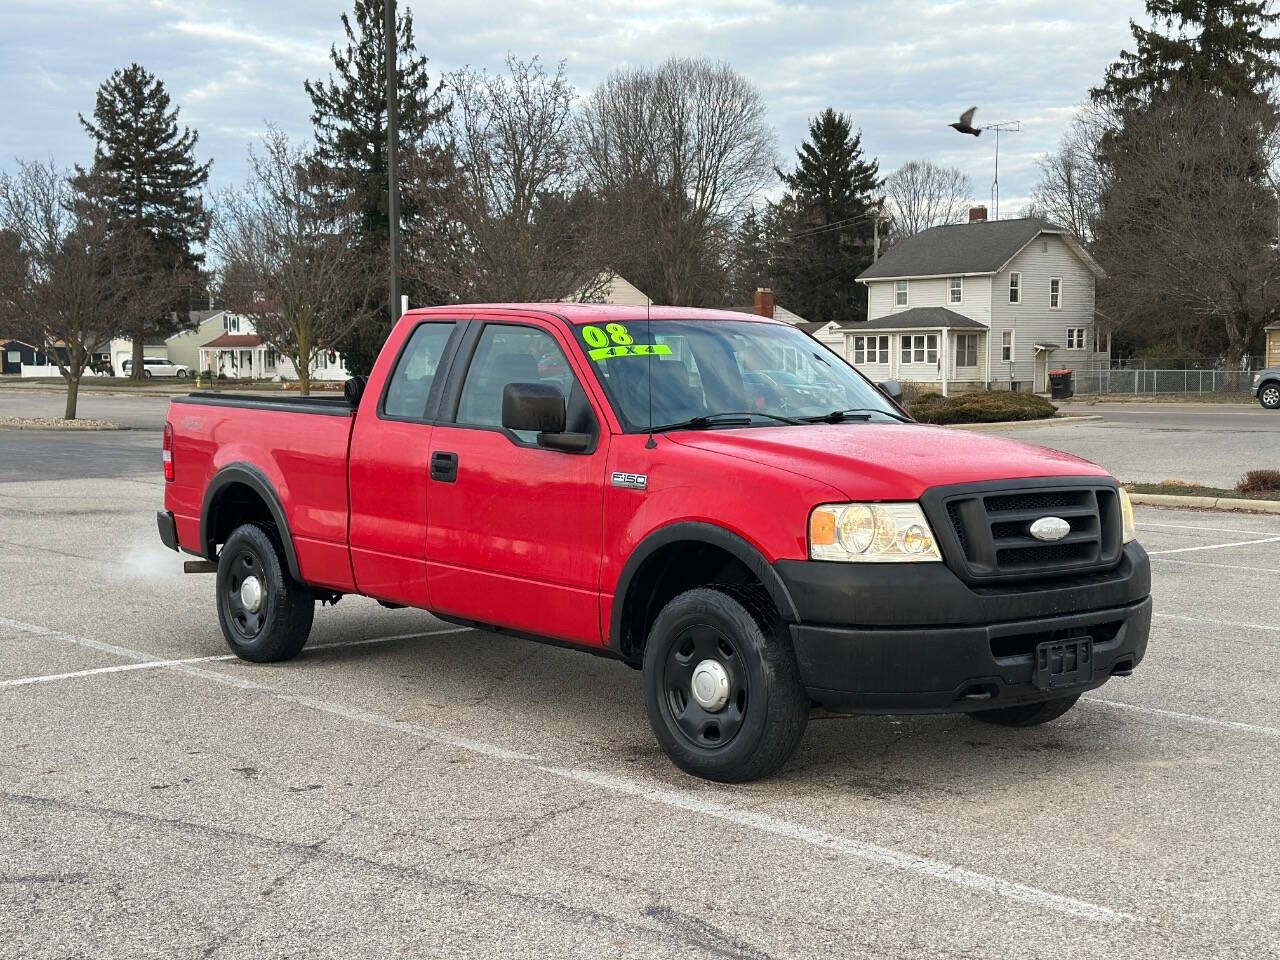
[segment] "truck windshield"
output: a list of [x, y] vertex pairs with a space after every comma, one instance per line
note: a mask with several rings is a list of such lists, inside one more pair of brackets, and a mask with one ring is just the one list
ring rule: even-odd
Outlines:
[[[784, 426], [800, 421], [849, 422], [903, 420], [902, 414], [872, 385], [837, 356], [792, 326], [754, 321], [698, 321], [658, 320], [622, 323], [586, 324], [575, 327], [578, 341], [595, 370], [624, 428], [630, 432], [693, 422], [700, 427], [743, 425]], [[650, 381], [652, 385], [652, 421], [650, 417]], [[737, 414], [737, 419], [720, 416], [727, 413]]]

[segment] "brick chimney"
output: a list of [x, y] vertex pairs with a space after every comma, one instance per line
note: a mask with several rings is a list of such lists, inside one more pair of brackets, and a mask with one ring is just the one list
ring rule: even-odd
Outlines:
[[970, 208], [969, 213], [969, 222], [974, 223], [987, 222], [987, 207], [984, 205], [979, 205]]
[[758, 288], [754, 296], [754, 310], [757, 315], [773, 319], [775, 310], [775, 296], [770, 288]]

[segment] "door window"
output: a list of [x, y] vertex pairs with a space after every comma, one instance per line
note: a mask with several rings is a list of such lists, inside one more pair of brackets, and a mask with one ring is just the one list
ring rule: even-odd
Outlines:
[[[553, 337], [541, 328], [490, 323], [483, 330], [464, 381], [456, 420], [461, 425], [501, 428], [503, 390], [508, 383], [543, 383], [557, 387], [565, 397], [569, 408], [567, 429], [573, 432], [590, 432], [576, 429], [575, 414], [586, 402], [564, 353]], [[515, 431], [515, 435], [524, 443], [535, 443], [536, 431]]]
[[420, 324], [411, 335], [400, 356], [389, 380], [383, 403], [383, 415], [390, 418], [425, 420], [427, 403], [442, 354], [454, 327], [454, 322]]

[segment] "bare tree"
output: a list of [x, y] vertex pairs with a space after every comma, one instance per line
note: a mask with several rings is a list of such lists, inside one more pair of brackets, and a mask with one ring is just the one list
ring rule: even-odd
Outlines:
[[272, 127], [264, 138], [261, 151], [250, 150], [248, 182], [239, 190], [225, 190], [219, 197], [211, 242], [220, 262], [220, 285], [227, 308], [252, 319], [259, 336], [293, 363], [303, 396], [309, 393], [312, 364], [320, 352], [329, 350], [376, 307], [366, 258], [356, 255], [359, 211], [336, 200], [307, 152], [293, 145], [283, 133]]
[[895, 236], [908, 237], [934, 226], [961, 222], [965, 219], [972, 195], [972, 185], [969, 177], [957, 168], [941, 166], [928, 160], [912, 160], [903, 164], [886, 179], [884, 189]]
[[446, 78], [454, 100], [448, 119], [455, 175], [442, 192], [438, 187], [437, 162], [411, 181], [422, 195], [420, 206], [439, 210], [440, 222], [424, 236], [412, 238], [415, 253], [406, 270], [466, 301], [538, 301], [567, 298], [589, 299], [601, 292], [607, 263], [602, 251], [600, 207], [585, 196], [573, 119], [574, 92], [561, 64], [550, 74], [536, 58], [524, 61], [509, 55], [504, 75], [464, 69]]
[[120, 330], [124, 306], [156, 310], [168, 301], [170, 287], [156, 277], [151, 249], [107, 228], [109, 204], [102, 180], [95, 172], [81, 173], [74, 180], [52, 163], [19, 162], [15, 175], [0, 174], [0, 302], [18, 322], [19, 331], [56, 363], [68, 386], [64, 419], [76, 419], [79, 383], [95, 352]]
[[1038, 161], [1041, 178], [1033, 194], [1033, 208], [1039, 216], [1068, 228], [1078, 241], [1084, 244], [1092, 243], [1101, 211], [1102, 196], [1109, 181], [1107, 166], [1103, 159], [1101, 145], [1105, 135], [1116, 128], [1118, 121], [1112, 109], [1104, 104], [1091, 103], [1082, 108], [1072, 121], [1056, 152], [1047, 154]]
[[1276, 108], [1262, 99], [1232, 99], [1205, 91], [1174, 91], [1127, 115], [1122, 128], [1102, 141], [1109, 179], [1102, 196], [1094, 251], [1110, 277], [1099, 292], [1099, 305], [1125, 329], [1147, 341], [1163, 336], [1181, 344], [1188, 330], [1215, 328], [1231, 368], [1239, 369], [1242, 356], [1280, 314], [1280, 257], [1276, 252], [1277, 204], [1274, 184], [1278, 150]]
[[757, 88], [726, 64], [700, 59], [673, 58], [656, 68], [631, 68], [614, 72], [595, 89], [582, 111], [579, 123], [589, 187], [604, 200], [616, 226], [615, 241], [610, 253], [617, 268], [662, 302], [696, 305], [719, 302], [725, 295], [728, 256], [733, 230], [753, 200], [772, 180], [776, 141]]

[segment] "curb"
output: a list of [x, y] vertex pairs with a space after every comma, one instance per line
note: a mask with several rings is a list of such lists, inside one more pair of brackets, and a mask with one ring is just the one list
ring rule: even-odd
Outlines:
[[1130, 499], [1134, 504], [1167, 507], [1182, 507], [1206, 510], [1231, 511], [1241, 511], [1280, 514], [1280, 500], [1259, 500], [1232, 498], [1199, 497], [1195, 496], [1130, 493]]
[[1040, 427], [1051, 425], [1065, 425], [1104, 420], [1103, 415], [1069, 415], [1032, 420], [994, 422], [990, 423], [950, 424], [945, 426], [957, 429], [977, 431]]
[[55, 433], [63, 434], [70, 433], [88, 433], [129, 431], [131, 427], [117, 424], [108, 426], [84, 426], [64, 427], [44, 425], [20, 424], [10, 424], [0, 423], [0, 431], [8, 430], [17, 431]]

